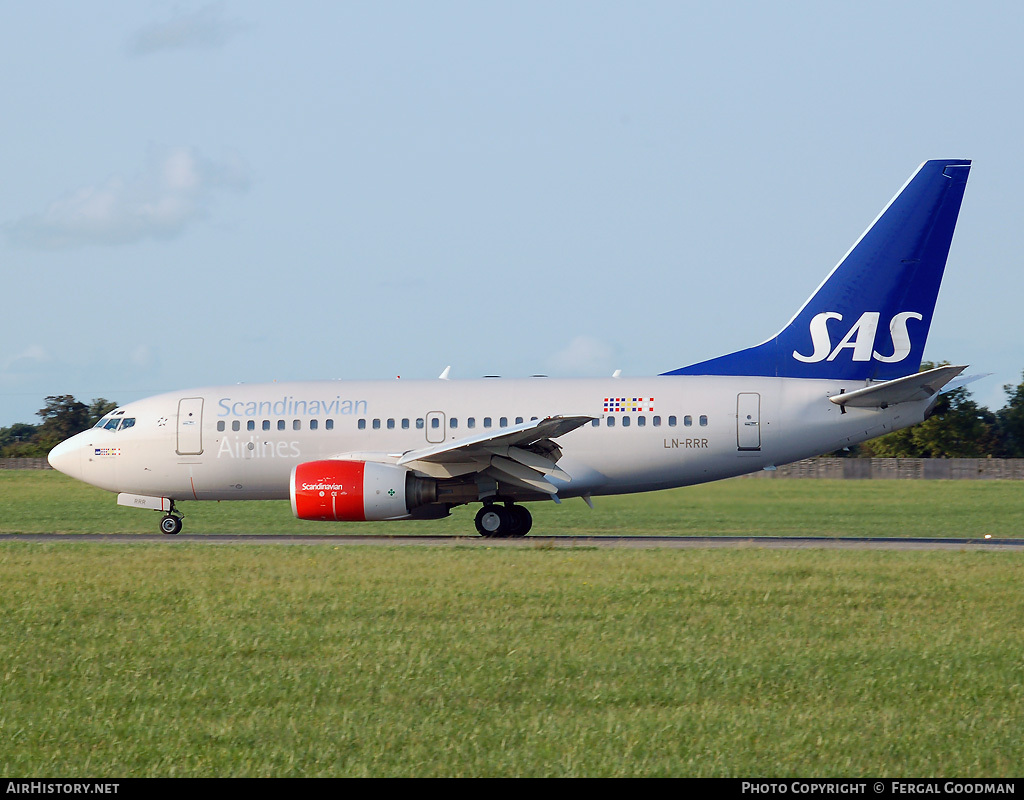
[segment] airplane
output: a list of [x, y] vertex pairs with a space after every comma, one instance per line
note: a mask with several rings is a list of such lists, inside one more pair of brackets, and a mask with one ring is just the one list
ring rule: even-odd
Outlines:
[[162, 512], [160, 530], [175, 535], [183, 528], [178, 501], [290, 499], [293, 514], [302, 520], [367, 521], [444, 518], [457, 506], [480, 503], [474, 527], [484, 537], [520, 537], [530, 532], [533, 518], [524, 503], [580, 498], [593, 507], [591, 497], [667, 489], [738, 476], [844, 448], [925, 420], [943, 388], [967, 367], [945, 366], [918, 372], [971, 164], [970, 160], [931, 160], [922, 164], [779, 333], [754, 346], [654, 376], [594, 378], [449, 379], [448, 369], [436, 380], [330, 381], [225, 385], [167, 393], [123, 405], [49, 452], [49, 464], [67, 475], [118, 494], [117, 504]]

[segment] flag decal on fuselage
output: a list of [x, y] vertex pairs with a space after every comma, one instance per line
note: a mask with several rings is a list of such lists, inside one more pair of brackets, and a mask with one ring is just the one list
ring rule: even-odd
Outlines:
[[614, 397], [606, 397], [604, 400], [604, 413], [631, 413], [654, 412], [654, 398], [632, 397], [634, 398]]

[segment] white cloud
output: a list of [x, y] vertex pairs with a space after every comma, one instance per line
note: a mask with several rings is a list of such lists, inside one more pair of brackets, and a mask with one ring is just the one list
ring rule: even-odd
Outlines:
[[139, 344], [127, 354], [127, 360], [133, 368], [140, 370], [145, 370], [152, 369], [159, 365], [159, 359], [158, 354], [151, 346], [144, 344]]
[[0, 385], [9, 386], [18, 386], [48, 372], [52, 368], [53, 359], [49, 352], [41, 345], [31, 345], [19, 353], [9, 356], [0, 365]]
[[238, 159], [212, 161], [191, 148], [152, 149], [142, 172], [130, 178], [114, 176], [99, 184], [81, 188], [51, 203], [47, 209], [3, 226], [12, 243], [39, 249], [62, 249], [90, 245], [112, 245], [132, 243], [148, 239], [166, 239], [179, 235], [189, 224], [204, 217], [217, 195], [223, 191], [241, 192], [248, 188], [247, 171]]
[[612, 348], [604, 342], [592, 337], [581, 335], [575, 337], [566, 347], [550, 356], [547, 360], [548, 366], [553, 372], [565, 374], [593, 376], [609, 375], [613, 372], [615, 354]]
[[31, 345], [20, 353], [9, 357], [3, 364], [3, 373], [11, 373], [34, 372], [38, 370], [40, 366], [53, 360], [47, 351], [42, 345]]
[[192, 14], [178, 13], [168, 20], [143, 27], [130, 37], [127, 43], [127, 52], [132, 55], [143, 56], [166, 50], [193, 49], [214, 49], [224, 46], [231, 37], [250, 28], [248, 24], [238, 19], [225, 18], [223, 3], [216, 3], [204, 7]]

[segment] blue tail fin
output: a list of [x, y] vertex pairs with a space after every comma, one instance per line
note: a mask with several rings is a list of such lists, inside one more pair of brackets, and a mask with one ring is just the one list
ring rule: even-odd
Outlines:
[[898, 378], [918, 371], [971, 164], [970, 160], [934, 160], [922, 164], [783, 330], [762, 344], [663, 374], [670, 375], [740, 375], [839, 379], [850, 380]]

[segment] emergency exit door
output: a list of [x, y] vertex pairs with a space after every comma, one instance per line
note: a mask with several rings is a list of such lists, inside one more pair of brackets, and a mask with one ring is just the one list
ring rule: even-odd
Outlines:
[[761, 449], [760, 422], [760, 393], [739, 393], [737, 399], [737, 443], [739, 451], [756, 451]]
[[433, 411], [426, 414], [426, 440], [430, 443], [443, 443], [446, 438], [446, 417], [443, 412]]

